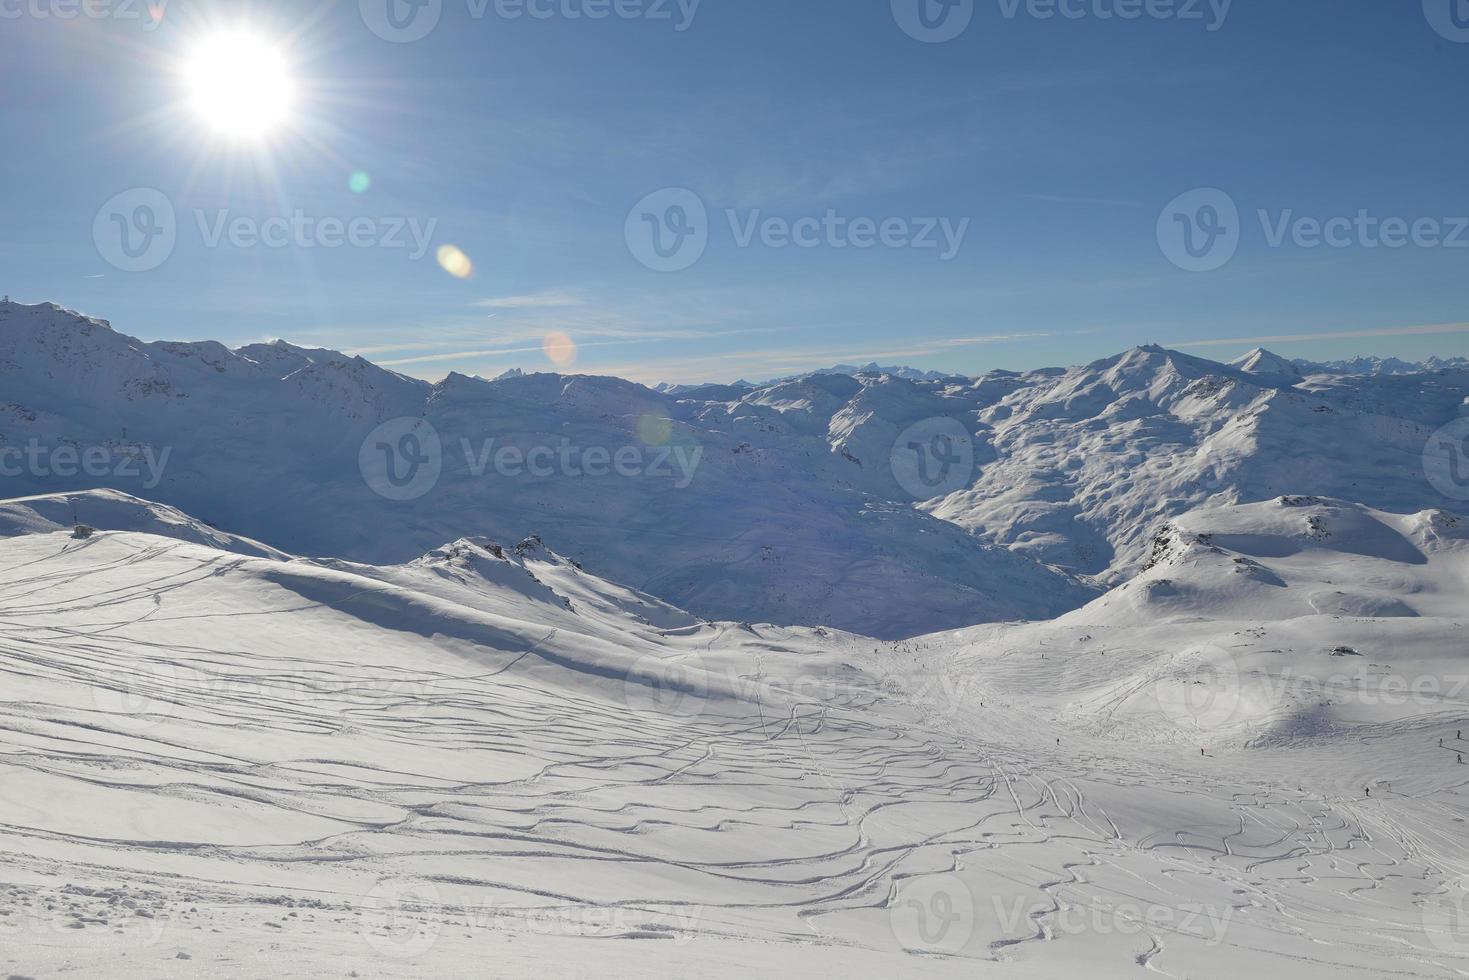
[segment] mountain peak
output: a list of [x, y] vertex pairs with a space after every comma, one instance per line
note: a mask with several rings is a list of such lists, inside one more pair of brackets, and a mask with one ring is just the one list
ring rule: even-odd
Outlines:
[[32, 304], [21, 303], [7, 296], [0, 300], [0, 318], [9, 318], [17, 315], [35, 318], [47, 318], [56, 326], [62, 328], [81, 326], [111, 331], [112, 327], [108, 321], [96, 318], [51, 302]]
[[1230, 363], [1231, 366], [1247, 374], [1279, 378], [1301, 378], [1301, 372], [1292, 362], [1261, 347], [1257, 347], [1248, 353]]

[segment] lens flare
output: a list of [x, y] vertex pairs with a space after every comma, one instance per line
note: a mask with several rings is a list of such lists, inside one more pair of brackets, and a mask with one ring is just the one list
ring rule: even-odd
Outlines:
[[578, 355], [577, 345], [568, 335], [560, 331], [552, 331], [544, 336], [542, 346], [546, 357], [553, 363], [559, 367], [567, 367], [575, 363]]
[[469, 279], [473, 274], [474, 269], [472, 261], [459, 247], [450, 244], [439, 246], [436, 257], [439, 265], [450, 275], [460, 279]]
[[640, 416], [636, 424], [637, 437], [646, 445], [653, 447], [658, 447], [667, 445], [672, 435], [672, 423], [670, 419], [651, 414], [645, 414]]

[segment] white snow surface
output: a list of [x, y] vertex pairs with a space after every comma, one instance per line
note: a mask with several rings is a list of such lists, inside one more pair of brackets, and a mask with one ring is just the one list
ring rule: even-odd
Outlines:
[[0, 542], [0, 937], [0, 966], [13, 977], [320, 977], [850, 976], [867, 977], [1455, 977], [1469, 972], [1466, 810], [1469, 694], [1464, 690], [1469, 521], [1443, 510], [1396, 514], [1345, 500], [1299, 497], [1197, 508], [1156, 529], [1136, 577], [1056, 621], [984, 625], [889, 643], [831, 629], [709, 622], [590, 573], [537, 540], [460, 539], [405, 564], [377, 566], [275, 555], [159, 506], [111, 494], [70, 501], [97, 516], [92, 537], [74, 538], [54, 499], [8, 502]]

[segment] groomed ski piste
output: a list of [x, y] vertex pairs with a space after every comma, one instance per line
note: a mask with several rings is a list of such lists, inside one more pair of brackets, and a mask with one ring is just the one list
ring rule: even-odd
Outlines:
[[[300, 559], [121, 492], [101, 491], [0, 503], [0, 972], [12, 977], [580, 977], [845, 975], [867, 977], [1455, 977], [1469, 972], [1469, 700], [1465, 685], [1469, 522], [1443, 509], [1400, 515], [1334, 499], [1298, 497], [1193, 510], [1156, 531], [1147, 570], [1055, 621], [986, 625], [894, 642], [834, 630], [706, 621], [590, 574], [540, 541], [458, 540], [403, 566]], [[96, 530], [72, 530], [78, 508]]]

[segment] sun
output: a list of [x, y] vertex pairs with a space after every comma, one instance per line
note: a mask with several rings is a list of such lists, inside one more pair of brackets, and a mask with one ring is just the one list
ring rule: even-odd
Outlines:
[[246, 33], [222, 33], [201, 40], [193, 50], [184, 68], [184, 79], [190, 102], [198, 115], [217, 135], [235, 140], [258, 140], [270, 134], [289, 119], [295, 96], [295, 86], [282, 51], [262, 39]]

